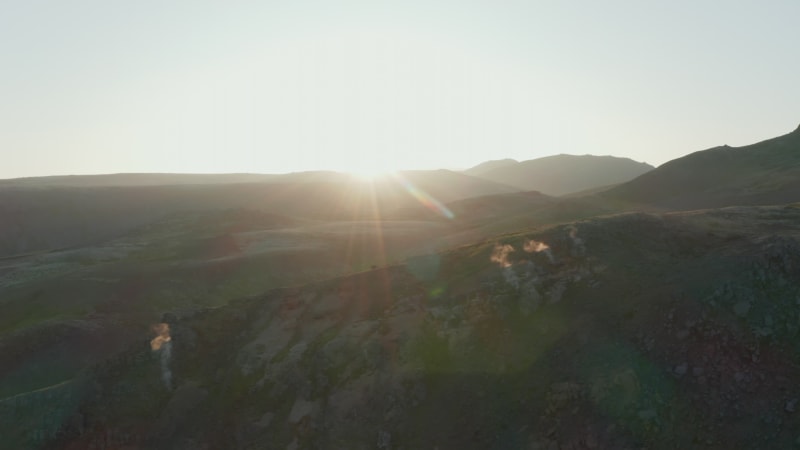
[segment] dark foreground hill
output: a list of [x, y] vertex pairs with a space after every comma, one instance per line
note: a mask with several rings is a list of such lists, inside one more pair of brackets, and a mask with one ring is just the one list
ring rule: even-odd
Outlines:
[[491, 161], [467, 170], [466, 173], [489, 180], [510, 185], [524, 191], [538, 191], [548, 195], [558, 196], [625, 182], [653, 169], [650, 165], [623, 158], [608, 156], [578, 155], [567, 155], [563, 154], [519, 162], [512, 160]]
[[597, 218], [506, 237], [440, 254], [410, 259], [407, 263], [240, 300], [219, 308], [162, 316], [162, 323], [121, 353], [70, 381], [0, 401], [0, 422], [5, 444], [63, 449], [104, 448], [380, 448], [790, 448], [800, 434], [800, 366], [797, 361], [800, 326], [800, 204], [777, 207], [739, 208], [660, 215], [637, 213]]
[[685, 209], [745, 205], [781, 204], [800, 200], [800, 127], [792, 133], [743, 147], [723, 146], [697, 152], [669, 162], [638, 178], [600, 194], [603, 197], [676, 209]]

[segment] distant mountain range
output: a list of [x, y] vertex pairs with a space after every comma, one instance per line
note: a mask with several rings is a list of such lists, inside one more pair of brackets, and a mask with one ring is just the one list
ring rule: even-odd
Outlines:
[[477, 165], [464, 171], [466, 173], [473, 176], [481, 176], [494, 170], [508, 167], [518, 165], [519, 161], [512, 159], [502, 159], [500, 160], [493, 160], [484, 162]]
[[[125, 174], [47, 177], [0, 180], [0, 212], [5, 220], [0, 225], [0, 256], [68, 247], [106, 239], [177, 212], [242, 208], [274, 212], [288, 216], [327, 220], [369, 220], [379, 217], [395, 219], [430, 219], [436, 216], [409, 191], [423, 192], [441, 204], [456, 203], [451, 206], [461, 220], [483, 219], [494, 231], [517, 224], [527, 226], [557, 218], [574, 219], [607, 211], [650, 208], [675, 210], [740, 205], [777, 204], [800, 200], [800, 129], [786, 135], [738, 148], [723, 146], [697, 152], [669, 162], [656, 169], [649, 165], [618, 157], [559, 155], [519, 162], [512, 159], [488, 161], [464, 171], [427, 170], [399, 172], [397, 178], [374, 181], [367, 199], [363, 184], [347, 174], [325, 171], [284, 174]], [[549, 196], [567, 196], [575, 198], [554, 201], [517, 196], [520, 191], [536, 191]], [[502, 196], [512, 195], [506, 202]], [[539, 219], [530, 216], [535, 211]]]
[[120, 173], [116, 174], [84, 175], [68, 175], [20, 178], [0, 180], [0, 186], [25, 186], [30, 187], [43, 186], [99, 187], [104, 186], [148, 186], [171, 185], [222, 184], [260, 182], [274, 180], [279, 175], [263, 174], [184, 174], [162, 173]]
[[610, 156], [576, 155], [567, 155], [563, 154], [519, 162], [509, 159], [484, 162], [463, 172], [470, 175], [512, 186], [524, 191], [536, 190], [545, 194], [558, 196], [615, 184], [626, 182], [653, 169], [649, 164], [636, 162], [630, 159]]

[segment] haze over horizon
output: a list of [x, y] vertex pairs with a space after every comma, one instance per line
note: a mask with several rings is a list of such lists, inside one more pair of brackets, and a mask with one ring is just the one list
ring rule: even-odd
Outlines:
[[3, 151], [0, 179], [32, 176], [134, 172], [189, 173], [281, 173], [312, 170], [363, 171], [401, 169], [466, 168], [484, 161], [508, 158], [526, 160], [563, 153], [613, 155], [657, 165], [692, 152], [719, 145], [747, 145], [792, 131], [800, 119], [800, 61], [791, 57], [800, 33], [794, 22], [800, 13], [800, 2], [734, 1], [722, 8], [709, 1], [647, 5], [633, 1], [563, 4], [512, 2], [499, 6], [484, 2], [291, 2], [242, 2], [234, 8], [208, 2], [130, 3], [37, 1], [8, 4], [0, 18], [0, 97], [0, 147]]

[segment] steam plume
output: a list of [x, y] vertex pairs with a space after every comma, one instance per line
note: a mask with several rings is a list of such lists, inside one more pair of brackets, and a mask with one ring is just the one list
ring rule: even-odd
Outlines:
[[525, 252], [530, 253], [536, 253], [543, 252], [547, 256], [549, 261], [552, 263], [554, 262], [554, 258], [551, 251], [549, 246], [542, 242], [530, 239], [532, 240], [526, 240], [523, 248]]
[[153, 351], [157, 351], [161, 349], [164, 344], [171, 341], [169, 326], [167, 323], [160, 323], [152, 326], [152, 331], [157, 335], [150, 341], [151, 348]]
[[516, 250], [511, 245], [507, 244], [504, 245], [496, 244], [490, 257], [490, 261], [495, 262], [503, 268], [503, 275], [507, 283], [518, 289], [519, 283], [519, 278], [513, 270], [512, 268], [512, 264], [508, 259], [508, 255]]
[[493, 262], [498, 263], [501, 267], [506, 268], [511, 267], [512, 263], [508, 259], [508, 255], [516, 250], [511, 245], [507, 244], [504, 245], [496, 244], [490, 257], [490, 261]]
[[577, 228], [573, 225], [568, 226], [569, 236], [572, 241], [573, 245], [572, 252], [574, 256], [583, 256], [585, 253], [585, 247], [583, 239], [577, 235]]
[[152, 351], [160, 351], [160, 362], [162, 375], [162, 379], [168, 389], [172, 390], [172, 374], [169, 365], [171, 357], [171, 341], [169, 325], [166, 323], [160, 323], [153, 326], [152, 329], [156, 336], [152, 339], [150, 343]]

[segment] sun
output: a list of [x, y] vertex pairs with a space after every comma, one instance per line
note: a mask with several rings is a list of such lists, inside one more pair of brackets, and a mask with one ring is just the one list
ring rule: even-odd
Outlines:
[[375, 181], [386, 177], [397, 171], [396, 170], [386, 165], [378, 164], [368, 164], [363, 163], [359, 164], [356, 164], [346, 169], [347, 173], [362, 181]]

